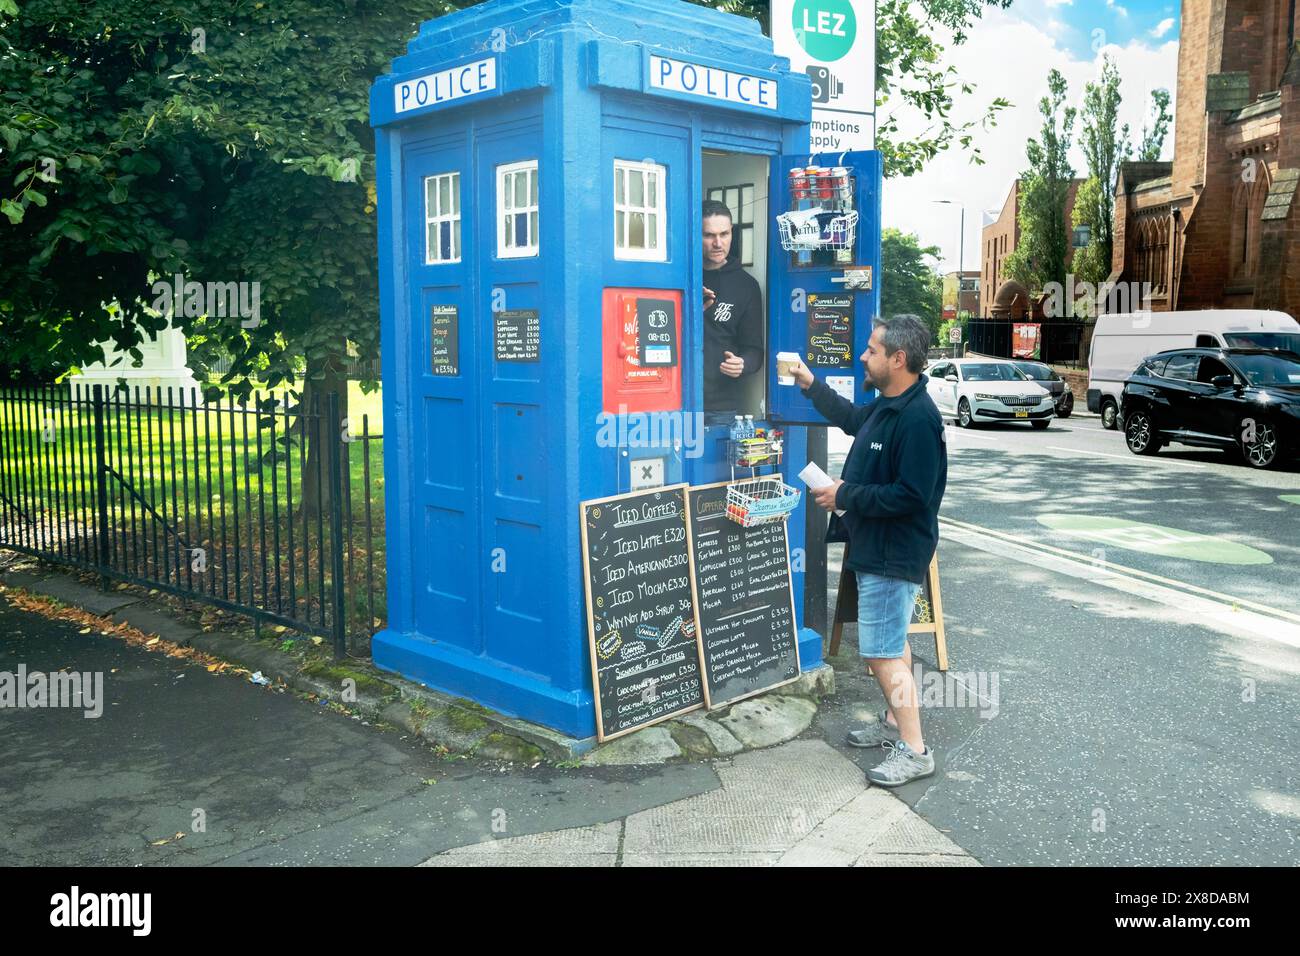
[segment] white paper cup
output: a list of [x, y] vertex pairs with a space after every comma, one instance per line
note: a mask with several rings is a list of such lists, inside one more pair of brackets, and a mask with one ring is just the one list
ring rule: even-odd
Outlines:
[[778, 384], [786, 386], [794, 385], [795, 381], [792, 371], [793, 366], [799, 362], [799, 354], [791, 352], [778, 352], [777, 357]]

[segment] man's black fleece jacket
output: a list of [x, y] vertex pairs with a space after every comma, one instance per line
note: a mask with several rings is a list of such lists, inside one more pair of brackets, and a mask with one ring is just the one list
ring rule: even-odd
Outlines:
[[804, 392], [827, 421], [855, 437], [841, 474], [844, 483], [836, 494], [836, 509], [846, 511], [842, 518], [832, 515], [827, 541], [849, 541], [848, 569], [922, 584], [938, 542], [937, 515], [946, 486], [947, 460], [943, 421], [926, 390], [927, 376], [922, 374], [914, 385], [895, 398], [878, 397], [868, 406], [855, 406], [819, 380]]

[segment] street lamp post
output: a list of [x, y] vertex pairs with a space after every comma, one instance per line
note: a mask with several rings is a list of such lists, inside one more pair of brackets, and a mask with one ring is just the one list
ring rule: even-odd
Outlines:
[[[958, 282], [956, 301], [956, 317], [959, 324], [961, 323], [961, 306], [962, 286], [964, 278], [964, 231], [965, 209], [963, 204], [949, 199], [941, 199], [931, 201], [936, 204], [957, 205], [960, 210], [959, 257]], [[954, 345], [954, 358], [956, 355], [956, 349]]]

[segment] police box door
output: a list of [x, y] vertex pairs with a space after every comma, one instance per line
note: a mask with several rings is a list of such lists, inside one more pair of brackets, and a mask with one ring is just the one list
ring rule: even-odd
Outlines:
[[798, 354], [814, 375], [857, 404], [875, 395], [865, 387], [859, 357], [865, 350], [879, 306], [881, 155], [876, 151], [850, 151], [841, 153], [776, 156], [773, 161], [769, 272], [768, 396], [771, 419], [788, 424], [827, 424], [797, 386], [778, 384], [776, 355], [784, 351]]

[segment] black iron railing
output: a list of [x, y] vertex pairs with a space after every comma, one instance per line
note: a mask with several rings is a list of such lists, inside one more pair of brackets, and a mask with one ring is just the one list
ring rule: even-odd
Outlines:
[[[1038, 321], [1038, 360], [1050, 364], [1077, 367], [1087, 367], [1087, 357], [1084, 338], [1087, 325], [1080, 321]], [[989, 320], [969, 320], [964, 325], [966, 351], [993, 357], [1011, 358], [1013, 350], [1013, 326], [1024, 320], [993, 319]]]
[[382, 499], [374, 479], [382, 475], [382, 435], [371, 435], [368, 415], [362, 415], [359, 430], [340, 415], [338, 394], [319, 395], [309, 408], [287, 395], [256, 394], [246, 401], [204, 401], [192, 390], [82, 387], [0, 391], [0, 546], [130, 583], [143, 585], [252, 617], [257, 624], [277, 624], [330, 639], [337, 655], [368, 650], [369, 638], [384, 618]]

